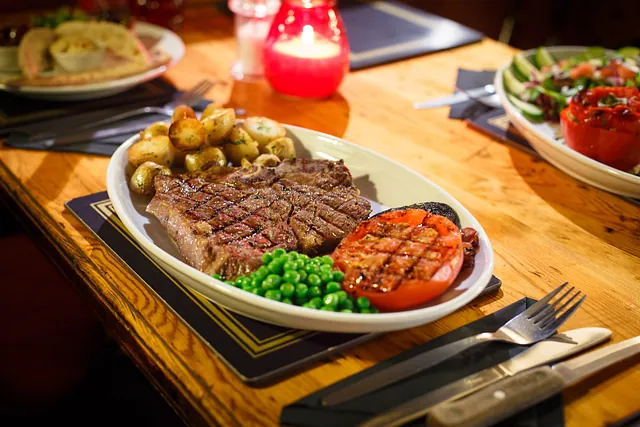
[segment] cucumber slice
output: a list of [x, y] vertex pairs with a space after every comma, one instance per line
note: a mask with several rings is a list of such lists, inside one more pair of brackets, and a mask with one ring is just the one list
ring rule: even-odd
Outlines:
[[540, 68], [544, 66], [552, 66], [556, 62], [548, 50], [544, 47], [539, 47], [536, 51], [535, 59], [537, 64]]
[[510, 102], [523, 113], [524, 116], [532, 120], [537, 121], [541, 121], [544, 119], [543, 110], [539, 107], [533, 104], [528, 103], [521, 100], [510, 94], [507, 94], [507, 97]]
[[506, 69], [503, 74], [503, 79], [504, 85], [507, 91], [512, 94], [518, 96], [522, 94], [526, 89], [523, 83], [519, 81], [511, 70], [512, 69]]
[[557, 101], [566, 105], [568, 101], [566, 97], [560, 93], [552, 90], [550, 90], [542, 86], [540, 86], [536, 88], [542, 93], [556, 100]]
[[634, 59], [638, 57], [640, 57], [640, 48], [632, 46], [629, 46], [618, 49], [617, 53], [622, 56], [626, 58], [630, 58]]
[[522, 53], [514, 55], [513, 63], [519, 72], [527, 78], [527, 80], [531, 80], [532, 74], [538, 82], [543, 78], [542, 74], [530, 61], [526, 59]]

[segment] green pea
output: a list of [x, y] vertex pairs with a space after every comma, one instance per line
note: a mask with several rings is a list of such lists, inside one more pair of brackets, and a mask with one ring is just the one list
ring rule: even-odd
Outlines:
[[225, 283], [232, 286], [236, 286], [236, 285], [234, 281], [226, 280], [225, 279]]
[[322, 289], [318, 286], [313, 286], [309, 287], [307, 295], [309, 298], [313, 298], [322, 296]]
[[267, 252], [262, 255], [262, 261], [263, 265], [267, 265], [274, 260], [273, 255], [270, 253]]
[[314, 297], [308, 301], [308, 303], [311, 307], [316, 309], [322, 306], [322, 302], [321, 298], [317, 297]]
[[353, 311], [355, 306], [352, 300], [348, 298], [348, 299], [339, 303], [339, 308], [342, 309], [347, 309]]
[[308, 263], [304, 268], [304, 272], [305, 270], [309, 275], [314, 274], [318, 275], [320, 271], [318, 265], [312, 263]]
[[290, 298], [295, 293], [295, 289], [296, 289], [294, 284], [285, 282], [280, 287], [280, 292], [281, 290], [283, 296], [286, 297]]
[[293, 305], [293, 303], [291, 299], [286, 297], [282, 299], [281, 302], [287, 304]]
[[368, 309], [372, 312], [370, 313], [380, 313], [380, 311], [377, 307], [373, 306], [372, 306]]
[[286, 252], [285, 250], [281, 248], [278, 248], [274, 250], [273, 249], [272, 254], [273, 258], [276, 259], [286, 254]]
[[253, 276], [250, 280], [250, 283], [252, 287], [260, 287], [262, 280], [257, 277]]
[[269, 290], [278, 288], [281, 282], [281, 277], [273, 274], [271, 274], [262, 282], [261, 287], [266, 290]]
[[236, 277], [235, 284], [238, 287], [242, 287], [249, 284], [250, 283], [250, 279], [247, 277], [241, 276], [237, 278]]
[[370, 314], [374, 312], [369, 308], [361, 308], [359, 312], [363, 314]]
[[338, 295], [340, 303], [344, 303], [345, 301], [349, 300], [349, 296], [346, 291], [342, 290], [339, 290], [334, 293], [337, 295]]
[[254, 288], [249, 291], [252, 293], [260, 296], [264, 296], [266, 291], [264, 289], [260, 288]]
[[307, 279], [308, 273], [302, 269], [300, 269], [297, 271], [300, 276], [300, 282], [304, 282]]
[[334, 293], [330, 293], [326, 295], [325, 295], [323, 299], [323, 302], [325, 306], [329, 306], [333, 308], [334, 310], [338, 307], [339, 301], [339, 296]]
[[[328, 293], [334, 293], [340, 291], [342, 289], [340, 284], [336, 282], [332, 281], [331, 281], [326, 284], [326, 286], [325, 291]], [[346, 291], [345, 294], [346, 296]]]
[[320, 276], [312, 273], [307, 276], [307, 278], [306, 282], [311, 286], [316, 286], [316, 287], [320, 286], [322, 282]]
[[352, 313], [354, 312], [350, 309], [340, 309], [339, 311], [342, 313]]
[[357, 306], [360, 310], [362, 313], [362, 309], [368, 309], [370, 306], [370, 301], [365, 297], [358, 297], [356, 301], [356, 304]]
[[306, 302], [302, 304], [302, 307], [307, 308], [313, 309], [314, 307], [313, 308], [309, 302]]
[[286, 256], [289, 261], [296, 261], [298, 258], [299, 254], [296, 252], [289, 252]]
[[213, 274], [212, 277], [218, 280], [222, 280], [222, 276], [221, 275], [216, 273], [217, 274]]
[[279, 290], [275, 289], [271, 289], [267, 291], [266, 292], [264, 296], [268, 299], [279, 301], [282, 299], [282, 294]]
[[326, 271], [331, 272], [332, 270], [332, 266], [328, 264], [324, 264], [324, 263], [319, 266], [320, 271]]
[[327, 255], [325, 255], [321, 257], [321, 262], [326, 265], [332, 266], [334, 262], [334, 261], [331, 256]]
[[247, 284], [241, 287], [241, 289], [245, 291], [250, 292], [254, 289], [250, 284]]
[[325, 305], [320, 308], [320, 310], [327, 311], [336, 311], [335, 307]]
[[253, 273], [253, 275], [261, 280], [263, 280], [268, 276], [269, 272], [269, 271], [266, 265], [264, 265], [260, 267]]
[[298, 260], [300, 260], [304, 262], [305, 264], [309, 262], [310, 259], [308, 255], [304, 254], [298, 254]]
[[270, 274], [282, 274], [283, 270], [283, 263], [278, 260], [274, 260], [269, 263], [267, 267]]
[[332, 273], [328, 271], [321, 271], [319, 276], [322, 282], [322, 283], [326, 284], [331, 281], [332, 281]]
[[286, 261], [283, 265], [283, 269], [285, 272], [288, 271], [296, 271], [298, 266], [296, 261]]
[[295, 291], [296, 299], [299, 300], [306, 300], [307, 296], [308, 290], [309, 289], [307, 285], [303, 283], [298, 283], [296, 286]]
[[300, 282], [300, 275], [297, 271], [293, 270], [287, 270], [289, 271], [285, 271], [282, 277], [285, 282], [287, 282], [295, 284]]
[[333, 277], [332, 278], [333, 280], [339, 283], [342, 283], [344, 279], [344, 273], [341, 271], [333, 271], [332, 274]]

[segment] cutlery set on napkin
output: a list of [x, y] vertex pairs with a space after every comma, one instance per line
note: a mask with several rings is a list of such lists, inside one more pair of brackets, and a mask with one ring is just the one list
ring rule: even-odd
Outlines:
[[[562, 397], [561, 391], [616, 363], [640, 354], [640, 337], [633, 338], [590, 352], [584, 352], [611, 338], [611, 331], [604, 328], [580, 328], [560, 333], [556, 332], [575, 312], [586, 298], [565, 283], [538, 301], [518, 311], [498, 328], [480, 327], [478, 334], [473, 326], [485, 323], [491, 316], [461, 328], [471, 328], [462, 336], [456, 331], [432, 341], [438, 344], [422, 351], [409, 350], [407, 356], [400, 355], [311, 395], [284, 409], [280, 419], [283, 425], [301, 426], [332, 425], [356, 425], [362, 427], [391, 427], [426, 423], [431, 426], [480, 427], [498, 424], [519, 425], [523, 416], [532, 422], [522, 424], [545, 426], [562, 425], [562, 405], [551, 405], [546, 410], [550, 413], [559, 408], [559, 420], [545, 419], [525, 411]], [[424, 383], [435, 382], [437, 386], [418, 391], [413, 389], [416, 378]], [[477, 358], [506, 351], [505, 357], [497, 356], [492, 363], [478, 362]], [[491, 315], [501, 318], [511, 306]], [[475, 356], [465, 359], [464, 354], [475, 351]], [[447, 335], [455, 335], [456, 339], [448, 340]], [[389, 406], [382, 396], [391, 401]], [[503, 344], [488, 344], [498, 341]]]

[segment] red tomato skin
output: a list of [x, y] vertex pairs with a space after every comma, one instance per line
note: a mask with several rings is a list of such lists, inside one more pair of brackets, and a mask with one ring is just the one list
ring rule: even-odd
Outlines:
[[346, 236], [332, 255], [336, 267], [345, 272], [345, 279], [343, 285], [349, 282], [349, 265], [341, 258], [343, 247], [360, 239], [367, 234], [370, 221], [382, 221], [392, 223], [405, 223], [416, 226], [426, 221], [436, 229], [440, 235], [447, 237], [441, 242], [454, 249], [453, 253], [428, 280], [410, 279], [403, 279], [399, 287], [389, 292], [380, 292], [364, 290], [360, 287], [344, 290], [358, 297], [362, 296], [368, 298], [372, 305], [385, 312], [406, 310], [425, 303], [441, 295], [452, 283], [458, 275], [463, 265], [463, 254], [461, 233], [457, 226], [447, 219], [438, 215], [434, 215], [421, 210], [413, 209], [390, 212], [373, 219], [361, 222], [351, 234]]
[[640, 133], [614, 131], [574, 121], [570, 117], [570, 109], [566, 108], [561, 113], [560, 119], [562, 132], [568, 147], [588, 157], [617, 169], [625, 171], [631, 169], [640, 163]]

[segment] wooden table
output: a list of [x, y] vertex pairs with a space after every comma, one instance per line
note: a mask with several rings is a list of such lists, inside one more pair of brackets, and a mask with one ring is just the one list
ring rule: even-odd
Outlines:
[[[640, 334], [640, 209], [620, 198], [577, 181], [543, 161], [491, 139], [456, 120], [447, 119], [448, 109], [413, 111], [411, 102], [451, 93], [458, 67], [491, 70], [511, 57], [513, 49], [490, 40], [470, 46], [353, 73], [343, 82], [339, 95], [322, 102], [295, 102], [274, 95], [266, 85], [230, 81], [229, 69], [235, 55], [231, 21], [207, 8], [189, 11], [183, 37], [188, 46], [185, 58], [166, 76], [180, 88], [187, 88], [206, 76], [220, 83], [208, 95], [218, 103], [246, 109], [250, 115], [258, 114], [342, 137], [396, 160], [426, 176], [457, 198], [479, 219], [491, 239], [496, 255], [495, 274], [505, 282], [499, 295], [483, 299], [433, 324], [386, 335], [272, 386], [257, 390], [243, 384], [185, 325], [62, 205], [70, 199], [105, 190], [105, 173], [109, 158], [0, 148], [0, 183], [11, 201], [66, 266], [71, 267], [78, 278], [78, 289], [92, 301], [108, 328], [169, 401], [190, 424], [276, 425], [282, 406], [403, 351], [502, 308], [526, 295], [537, 299], [567, 279], [590, 297], [564, 328], [599, 326], [612, 329], [614, 342]], [[628, 363], [607, 371], [566, 393], [566, 421], [568, 426], [602, 425], [640, 409], [637, 387], [640, 382], [640, 367]]]

